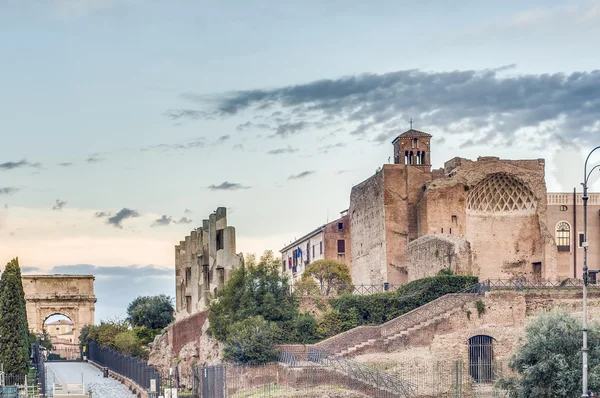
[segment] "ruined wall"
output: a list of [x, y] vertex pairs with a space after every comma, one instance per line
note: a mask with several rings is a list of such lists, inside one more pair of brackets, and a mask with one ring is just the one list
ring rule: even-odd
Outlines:
[[463, 238], [458, 236], [437, 234], [438, 235], [426, 235], [408, 244], [408, 275], [410, 281], [434, 275], [443, 269], [450, 269], [456, 274], [472, 274], [472, 260], [470, 246], [468, 242]]
[[[531, 160], [503, 160], [493, 157], [479, 158], [476, 162], [465, 159], [456, 158], [446, 163], [444, 170], [445, 176], [429, 182], [424, 198], [419, 205], [419, 229], [421, 233], [433, 234], [442, 232], [449, 233], [452, 227], [452, 235], [464, 236], [471, 246], [473, 253], [473, 272], [485, 278], [505, 278], [520, 275], [530, 277], [534, 275], [534, 263], [541, 263], [541, 271], [537, 277], [556, 278], [557, 274], [556, 250], [553, 235], [548, 227], [547, 217], [546, 190], [543, 159]], [[482, 190], [482, 184], [495, 175], [506, 176], [506, 181], [518, 181], [518, 190], [530, 192], [534, 207], [516, 211], [495, 210], [485, 206], [475, 209], [467, 210], [469, 197]], [[513, 199], [506, 197], [511, 189], [510, 184], [504, 186], [500, 184], [497, 190], [488, 192], [490, 200], [505, 200], [512, 207], [513, 201], [521, 200], [519, 194]]]
[[380, 285], [387, 281], [386, 260], [386, 234], [384, 200], [384, 171], [380, 171], [360, 184], [353, 187], [351, 191], [349, 212], [351, 224], [351, 249], [352, 279], [354, 284]]
[[216, 296], [217, 291], [228, 279], [231, 271], [241, 264], [243, 260], [242, 254], [236, 254], [235, 228], [227, 225], [226, 208], [220, 206], [209, 218], [202, 221], [202, 227], [195, 230], [175, 247], [176, 295], [176, 319], [207, 308], [209, 301]]
[[[487, 293], [482, 299], [486, 312], [479, 314], [473, 302], [467, 304], [459, 311], [450, 313], [427, 326], [387, 344], [379, 343], [364, 348], [358, 351], [354, 359], [363, 362], [394, 364], [393, 372], [411, 370], [403, 368], [414, 366], [412, 360], [418, 360], [422, 363], [451, 363], [457, 359], [469, 364], [469, 346], [468, 341], [471, 337], [481, 335], [493, 337], [493, 355], [495, 361], [507, 361], [519, 344], [519, 339], [524, 337], [524, 329], [527, 323], [542, 312], [554, 309], [563, 309], [578, 318], [582, 317], [581, 302], [581, 291], [562, 292], [558, 291], [532, 292], [498, 291]], [[590, 320], [600, 320], [600, 292], [592, 291], [588, 305]]]
[[417, 205], [423, 191], [421, 189], [430, 178], [430, 173], [425, 169], [401, 165], [384, 165], [383, 169], [384, 181], [385, 234], [386, 244], [386, 270], [387, 282], [394, 284], [403, 284], [408, 281], [407, 268], [407, 247], [409, 242], [417, 237], [418, 227], [418, 216]]
[[419, 236], [430, 234], [447, 234], [451, 235], [464, 236], [466, 231], [466, 199], [469, 187], [457, 181], [454, 185], [450, 185], [443, 189], [438, 189], [435, 179], [429, 186], [425, 196], [420, 205], [420, 216], [421, 224], [419, 230]]
[[[329, 260], [333, 260], [347, 265], [351, 270], [351, 234], [350, 215], [345, 215], [342, 217], [325, 225], [323, 230], [324, 250], [324, 259]], [[344, 253], [338, 252], [338, 240], [344, 240]], [[318, 247], [315, 253], [318, 257]], [[340, 231], [339, 224], [343, 225]], [[315, 258], [311, 257], [312, 261], [311, 262], [315, 260]]]

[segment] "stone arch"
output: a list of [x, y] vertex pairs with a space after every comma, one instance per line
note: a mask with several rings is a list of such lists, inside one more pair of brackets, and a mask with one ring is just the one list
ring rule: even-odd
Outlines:
[[529, 186], [521, 180], [513, 176], [506, 173], [494, 173], [487, 176], [474, 187], [469, 193], [467, 199], [467, 211], [473, 213], [513, 213], [526, 214], [535, 213], [537, 201], [533, 192]]
[[23, 275], [22, 280], [26, 303], [28, 326], [35, 333], [41, 333], [44, 327], [44, 323], [51, 315], [60, 314], [66, 316], [73, 322], [73, 334], [74, 341], [78, 341], [80, 332], [84, 325], [94, 324], [94, 317], [96, 297], [94, 293], [93, 284], [95, 277], [91, 275]]
[[471, 337], [467, 340], [469, 351], [469, 375], [473, 378], [476, 383], [491, 383], [494, 378], [493, 372], [494, 350], [494, 338], [486, 334], [479, 334]]

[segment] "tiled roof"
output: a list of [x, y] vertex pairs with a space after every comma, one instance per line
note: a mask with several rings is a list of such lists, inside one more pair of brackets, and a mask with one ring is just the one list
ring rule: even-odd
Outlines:
[[410, 129], [405, 132], [399, 135], [399, 137], [413, 138], [428, 137], [432, 137], [431, 135], [422, 131], [417, 130], [413, 129]]

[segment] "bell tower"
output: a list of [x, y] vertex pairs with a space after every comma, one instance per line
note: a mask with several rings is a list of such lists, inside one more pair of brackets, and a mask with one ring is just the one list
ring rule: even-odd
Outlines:
[[392, 141], [394, 148], [394, 163], [427, 169], [429, 172], [431, 168], [430, 147], [431, 135], [419, 130], [412, 129], [412, 125], [411, 128], [400, 135]]

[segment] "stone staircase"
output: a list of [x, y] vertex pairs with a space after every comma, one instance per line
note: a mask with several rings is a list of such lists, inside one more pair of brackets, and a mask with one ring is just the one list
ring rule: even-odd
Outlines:
[[475, 300], [479, 294], [478, 284], [462, 292], [447, 294], [379, 326], [360, 326], [315, 344], [314, 347], [325, 352], [339, 356], [344, 356], [352, 354], [366, 347], [376, 345], [384, 345], [402, 337], [407, 336], [455, 313], [460, 311], [464, 305]]
[[370, 339], [352, 347], [346, 348], [336, 354], [343, 356], [350, 355], [366, 347], [372, 346], [376, 344], [386, 345], [402, 337], [411, 335], [415, 332], [425, 328], [430, 325], [442, 320], [461, 310], [462, 307], [457, 307], [449, 310], [442, 314], [436, 316], [406, 329], [391, 335], [374, 339]]

